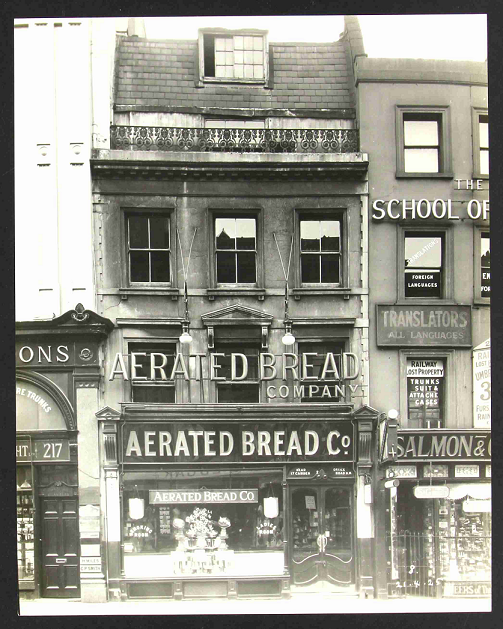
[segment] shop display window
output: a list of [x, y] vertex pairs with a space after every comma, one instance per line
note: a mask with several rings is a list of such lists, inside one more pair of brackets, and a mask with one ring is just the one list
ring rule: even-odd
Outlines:
[[418, 499], [413, 496], [413, 486], [399, 486], [397, 499], [391, 499], [395, 504], [391, 511], [392, 578], [405, 593], [432, 597], [442, 586], [447, 593], [454, 583], [463, 582], [478, 583], [491, 582], [491, 545], [492, 529], [490, 490], [489, 484], [475, 485], [449, 484], [450, 494], [449, 498]]
[[[136, 577], [141, 570], [146, 570], [145, 576], [181, 574], [196, 575], [242, 573], [256, 574], [281, 572], [283, 559], [283, 535], [282, 472], [273, 470], [174, 470], [153, 472], [125, 472], [123, 500], [123, 539], [126, 573]], [[149, 565], [141, 562], [141, 556], [149, 556]], [[160, 563], [156, 562], [153, 555], [161, 557]], [[268, 560], [268, 552], [276, 556]]]
[[17, 543], [18, 580], [26, 581], [34, 581], [34, 512], [32, 480], [31, 468], [27, 466], [18, 466], [17, 473]]

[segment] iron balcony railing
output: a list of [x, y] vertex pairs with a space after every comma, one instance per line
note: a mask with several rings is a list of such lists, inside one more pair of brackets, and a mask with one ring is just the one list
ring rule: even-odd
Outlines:
[[359, 151], [359, 131], [355, 129], [245, 129], [187, 128], [113, 125], [111, 129], [111, 148], [121, 150], [152, 151], [190, 151], [199, 152], [260, 153], [354, 153]]

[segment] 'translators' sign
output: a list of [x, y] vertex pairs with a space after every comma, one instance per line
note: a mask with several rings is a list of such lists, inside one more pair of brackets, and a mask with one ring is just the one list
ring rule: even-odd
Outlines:
[[450, 306], [394, 305], [377, 305], [377, 345], [382, 346], [455, 346], [472, 347], [471, 320], [471, 307], [455, 305]]

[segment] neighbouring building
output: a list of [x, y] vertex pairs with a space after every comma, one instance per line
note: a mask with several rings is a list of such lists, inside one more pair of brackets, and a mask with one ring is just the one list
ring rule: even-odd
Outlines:
[[379, 460], [375, 486], [376, 538], [375, 559], [378, 596], [490, 596], [491, 588], [491, 446], [489, 163], [487, 76], [486, 63], [403, 59], [372, 59], [359, 57], [356, 62], [361, 148], [369, 154], [370, 404], [380, 411]]
[[358, 21], [348, 18], [343, 36], [333, 43], [273, 43], [262, 30], [201, 29], [196, 41], [147, 40], [137, 20], [126, 36], [118, 36], [113, 83], [112, 118], [95, 130], [111, 144], [95, 148], [92, 160], [98, 312], [115, 322], [106, 344], [104, 406], [97, 416], [100, 427], [100, 468], [104, 488], [109, 596], [137, 598], [288, 596], [292, 589], [332, 590], [354, 595], [373, 595], [373, 509], [371, 498], [374, 429], [378, 413], [368, 406], [368, 157], [360, 148], [352, 61], [362, 47]]
[[85, 538], [86, 523], [100, 521], [98, 434], [95, 412], [99, 409], [100, 387], [103, 360], [100, 347], [113, 322], [94, 313], [95, 298], [89, 158], [91, 146], [91, 40], [92, 26], [90, 20], [66, 19], [31, 19], [15, 21], [15, 77], [16, 311], [16, 463], [18, 584], [21, 597], [80, 597], [84, 600], [106, 600], [106, 589], [101, 567], [99, 540], [92, 540], [99, 572], [87, 573], [81, 553], [81, 538]]

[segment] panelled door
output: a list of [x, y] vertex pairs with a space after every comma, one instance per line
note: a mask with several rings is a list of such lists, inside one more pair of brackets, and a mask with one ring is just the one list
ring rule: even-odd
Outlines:
[[42, 597], [73, 598], [80, 597], [79, 541], [78, 518], [78, 498], [66, 497], [59, 497], [55, 498], [41, 498], [42, 530]]
[[347, 587], [355, 583], [353, 524], [353, 487], [311, 485], [291, 487], [292, 520], [291, 524], [292, 540], [292, 568], [294, 585], [306, 585], [325, 580], [335, 586]]

